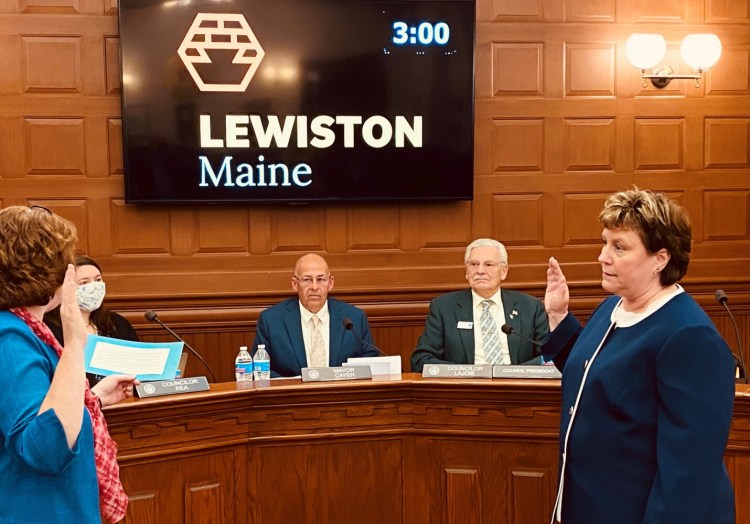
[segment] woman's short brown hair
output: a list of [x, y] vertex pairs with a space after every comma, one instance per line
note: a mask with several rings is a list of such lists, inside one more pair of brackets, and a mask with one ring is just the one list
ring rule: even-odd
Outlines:
[[691, 228], [687, 212], [679, 205], [662, 194], [635, 188], [634, 189], [613, 194], [607, 200], [599, 216], [600, 223], [607, 229], [630, 229], [638, 234], [648, 252], [653, 254], [665, 248], [670, 255], [670, 260], [660, 273], [660, 283], [665, 286], [676, 283], [684, 277], [688, 268], [691, 249]]
[[42, 207], [11, 206], [0, 210], [0, 286], [3, 290], [0, 294], [0, 309], [4, 310], [16, 307], [46, 305], [63, 282], [67, 265], [73, 262], [77, 237], [77, 233], [74, 224]]

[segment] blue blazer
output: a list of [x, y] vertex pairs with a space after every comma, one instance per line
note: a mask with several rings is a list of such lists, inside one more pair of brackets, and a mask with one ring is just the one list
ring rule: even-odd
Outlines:
[[[301, 324], [300, 304], [298, 298], [294, 297], [283, 301], [263, 311], [259, 317], [256, 335], [253, 344], [253, 354], [259, 344], [264, 344], [270, 356], [271, 377], [290, 377], [300, 375], [302, 367], [307, 367], [307, 362]], [[369, 344], [373, 344], [366, 315], [361, 309], [330, 297], [327, 300], [330, 317], [329, 331], [330, 337], [329, 366], [341, 366], [349, 357], [370, 357], [380, 355], [376, 350], [357, 340], [356, 336]], [[353, 333], [344, 329], [343, 318], [351, 319], [353, 326]]]
[[[591, 358], [609, 329], [611, 314], [620, 297], [610, 297], [599, 306], [583, 328], [571, 313], [554, 329], [542, 350], [562, 371], [561, 457], [567, 439], [563, 477], [562, 522], [566, 524], [667, 524], [735, 524], [734, 493], [723, 461], [735, 402], [734, 363], [731, 352], [710, 319], [687, 293], [682, 292], [635, 326], [613, 328], [593, 362]], [[584, 379], [585, 385], [574, 417], [573, 407]]]
[[[411, 357], [411, 368], [413, 372], [422, 372], [424, 364], [473, 364], [475, 356], [475, 341], [473, 329], [457, 329], [458, 322], [473, 322], [472, 296], [470, 288], [461, 291], [448, 293], [435, 298], [431, 302], [424, 330]], [[513, 327], [514, 333], [519, 333], [532, 340], [543, 342], [548, 333], [548, 319], [542, 302], [536, 298], [524, 293], [502, 289], [501, 295], [505, 316], [505, 322]], [[540, 364], [540, 349], [521, 337], [511, 334], [508, 338], [508, 347], [512, 364]]]

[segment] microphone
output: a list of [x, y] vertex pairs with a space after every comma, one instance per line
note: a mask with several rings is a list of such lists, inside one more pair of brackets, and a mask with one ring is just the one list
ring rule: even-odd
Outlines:
[[178, 335], [158, 318], [156, 312], [152, 310], [147, 310], [144, 315], [145, 319], [151, 322], [156, 322], [164, 328], [175, 338], [179, 341], [183, 342], [184, 346], [201, 362], [208, 371], [211, 377], [212, 382], [216, 383], [215, 376], [207, 363], [198, 352], [193, 349], [185, 340]]
[[728, 305], [728, 297], [723, 289], [720, 289], [715, 292], [715, 297], [718, 303], [722, 304], [729, 315], [735, 331], [738, 347], [739, 359], [735, 358], [740, 370], [740, 376], [736, 381], [740, 383], [747, 383], [748, 380], [747, 373], [744, 361], [742, 343], [737, 324], [732, 314]]
[[505, 324], [501, 327], [501, 331], [507, 335], [513, 334], [529, 342], [537, 347], [541, 347], [543, 344], [524, 335], [520, 333], [514, 331], [513, 327], [509, 324]]
[[388, 357], [386, 356], [390, 356], [384, 352], [377, 347], [362, 339], [357, 335], [354, 329], [353, 323], [350, 319], [345, 317], [343, 320], [343, 325], [346, 331], [351, 331], [356, 340], [361, 343], [372, 348], [382, 355]]

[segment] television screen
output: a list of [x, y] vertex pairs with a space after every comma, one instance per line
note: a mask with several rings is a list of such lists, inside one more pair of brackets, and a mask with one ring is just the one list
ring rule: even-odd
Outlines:
[[475, 6], [474, 0], [121, 0], [119, 4], [122, 63], [122, 111], [126, 201], [133, 203], [189, 203], [438, 200], [471, 199], [473, 190], [473, 65]]

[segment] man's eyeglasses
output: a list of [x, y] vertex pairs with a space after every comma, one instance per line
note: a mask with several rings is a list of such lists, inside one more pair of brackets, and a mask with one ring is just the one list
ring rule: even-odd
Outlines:
[[316, 283], [320, 286], [324, 286], [328, 284], [331, 277], [329, 276], [319, 276], [315, 278], [311, 277], [299, 277], [295, 275], [294, 277], [301, 286], [306, 287], [310, 286], [314, 283]]

